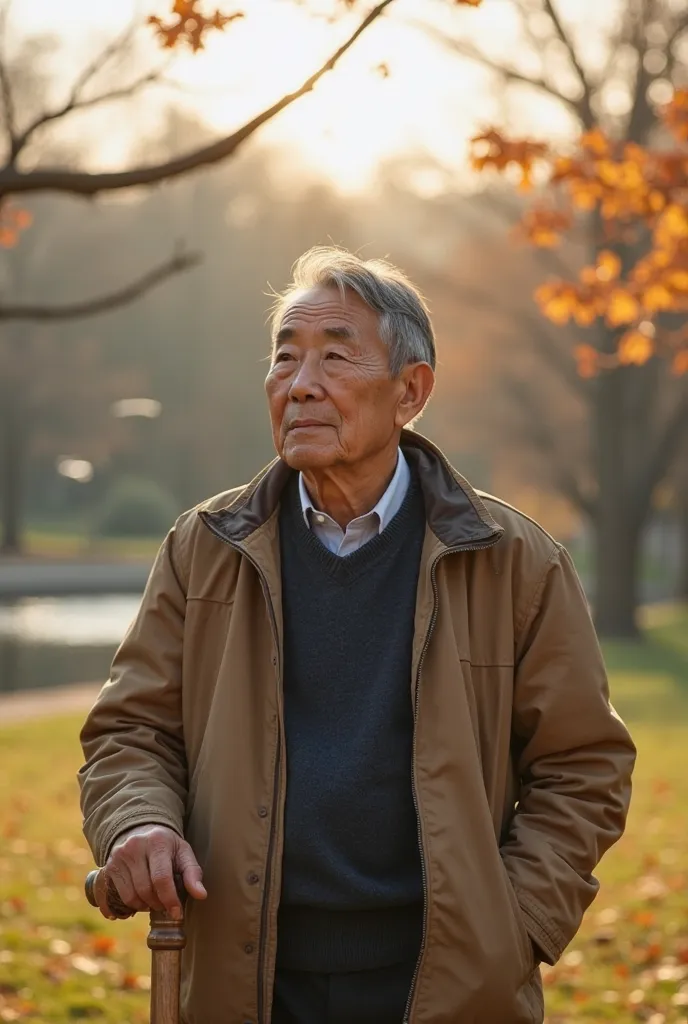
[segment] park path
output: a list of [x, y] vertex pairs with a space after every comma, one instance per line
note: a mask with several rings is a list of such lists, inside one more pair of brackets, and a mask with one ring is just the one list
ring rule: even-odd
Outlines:
[[101, 688], [99, 683], [84, 683], [58, 687], [18, 691], [0, 694], [0, 727], [28, 720], [51, 715], [81, 712], [86, 713], [92, 706]]

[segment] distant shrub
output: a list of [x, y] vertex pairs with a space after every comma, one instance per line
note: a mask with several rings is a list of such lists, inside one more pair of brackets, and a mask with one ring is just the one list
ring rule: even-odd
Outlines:
[[107, 493], [95, 520], [94, 531], [96, 536], [113, 538], [130, 537], [160, 537], [168, 531], [179, 513], [177, 504], [173, 496], [163, 487], [155, 481], [137, 477], [121, 478], [113, 484]]

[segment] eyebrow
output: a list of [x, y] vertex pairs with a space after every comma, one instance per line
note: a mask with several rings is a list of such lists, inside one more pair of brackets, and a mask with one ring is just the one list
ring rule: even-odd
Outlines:
[[[341, 325], [343, 326], [333, 326], [324, 328], [324, 333], [331, 338], [342, 340], [353, 340], [356, 336], [356, 332], [352, 327]], [[294, 338], [296, 331], [290, 327], [286, 326], [281, 328], [276, 335], [275, 344], [280, 345]]]

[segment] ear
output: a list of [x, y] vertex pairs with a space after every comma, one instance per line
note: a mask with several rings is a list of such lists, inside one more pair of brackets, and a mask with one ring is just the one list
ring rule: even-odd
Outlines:
[[399, 383], [403, 390], [397, 406], [395, 418], [395, 425], [400, 429], [420, 415], [432, 392], [435, 380], [434, 372], [428, 363], [424, 362], [406, 365], [400, 374]]

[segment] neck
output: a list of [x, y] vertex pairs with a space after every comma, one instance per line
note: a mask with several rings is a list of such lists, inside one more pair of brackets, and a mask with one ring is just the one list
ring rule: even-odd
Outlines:
[[328, 515], [344, 530], [352, 520], [364, 515], [372, 510], [385, 492], [395, 473], [398, 457], [398, 443], [392, 447], [384, 450], [362, 464], [351, 465], [343, 464], [321, 469], [303, 471], [303, 478], [312, 502], [318, 510]]

